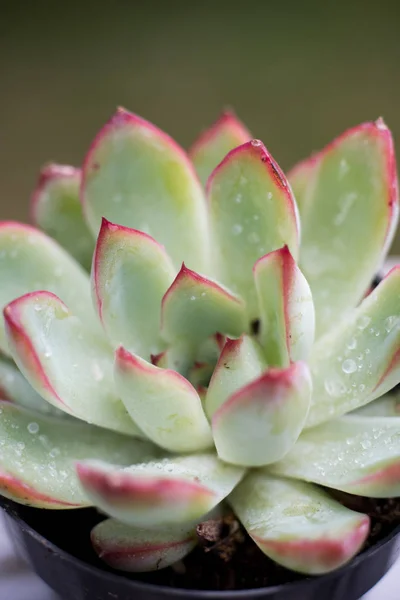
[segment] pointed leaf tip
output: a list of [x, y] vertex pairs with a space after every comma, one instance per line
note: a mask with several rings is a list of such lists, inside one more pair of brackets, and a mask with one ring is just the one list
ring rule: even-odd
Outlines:
[[130, 525], [154, 528], [167, 525], [195, 521], [212, 509], [231, 492], [243, 475], [244, 470], [221, 463], [213, 454], [196, 454], [191, 456], [172, 457], [157, 461], [133, 465], [124, 469], [118, 466], [100, 462], [86, 461], [77, 464], [77, 472], [84, 490], [95, 503], [108, 514]]
[[[291, 451], [280, 461], [270, 467], [271, 471], [283, 476], [310, 481], [321, 485], [353, 494], [378, 498], [394, 497], [400, 495], [400, 442], [400, 417], [372, 417], [354, 414], [336, 419], [304, 431]], [[314, 457], [311, 462], [310, 456]]]
[[15, 300], [7, 306], [4, 312], [10, 351], [20, 370], [39, 394], [50, 403], [62, 410], [76, 417], [91, 423], [125, 433], [142, 437], [143, 435], [128, 417], [127, 412], [121, 401], [115, 395], [113, 376], [113, 360], [112, 351], [104, 339], [87, 328], [85, 324], [70, 312], [56, 295], [43, 291], [25, 295]]
[[81, 170], [72, 166], [55, 164], [48, 164], [41, 170], [37, 185], [31, 197], [30, 213], [32, 222], [53, 238], [71, 254], [86, 270], [90, 269], [94, 246], [93, 236], [84, 221], [79, 196], [79, 191], [81, 180]]
[[181, 269], [162, 299], [161, 324], [162, 334], [167, 341], [172, 343], [181, 340], [186, 340], [191, 343], [198, 344], [213, 335], [220, 333], [237, 337], [247, 330], [247, 322], [244, 302], [240, 297], [215, 281], [187, 268], [184, 262]]
[[260, 323], [260, 329], [259, 338], [263, 346], [268, 364], [272, 366], [287, 366], [292, 362], [308, 358], [314, 340], [315, 320], [314, 308], [311, 291], [305, 278], [293, 258], [287, 245], [262, 257], [255, 263], [253, 270], [259, 305]]
[[[296, 166], [289, 175], [299, 206], [302, 225], [302, 241], [300, 265], [311, 287], [316, 308], [318, 335], [322, 335], [343, 312], [356, 306], [363, 296], [384, 258], [392, 240], [398, 220], [398, 184], [393, 140], [389, 129], [379, 121], [362, 124], [349, 130], [334, 140], [324, 149]], [[365, 239], [370, 240], [366, 246]]]
[[[291, 365], [286, 369], [271, 368], [255, 380], [249, 383], [230, 396], [214, 414], [212, 420], [212, 427], [215, 444], [220, 458], [230, 463], [246, 466], [260, 466], [273, 463], [281, 458], [292, 448], [302, 431], [309, 409], [312, 388], [311, 377], [306, 363], [298, 362]], [[250, 437], [248, 431], [252, 432]]]
[[137, 527], [129, 526], [114, 519], [107, 519], [95, 527], [91, 533], [91, 539], [94, 549], [100, 558], [114, 569], [130, 572], [145, 572], [163, 569], [183, 558], [193, 549], [196, 544], [195, 529], [191, 526], [171, 526], [154, 530]]
[[[75, 260], [53, 240], [45, 234], [30, 226], [15, 222], [3, 221], [0, 225], [0, 279], [2, 283], [0, 289], [0, 309], [19, 296], [38, 290], [47, 290], [57, 295], [80, 317], [84, 319], [87, 324], [93, 331], [97, 331], [99, 327], [91, 302], [88, 276]], [[9, 355], [3, 323], [0, 323], [0, 347], [3, 354]]]
[[261, 141], [253, 140], [233, 149], [214, 171], [210, 177], [207, 185], [213, 248], [213, 260], [217, 277], [246, 300], [250, 319], [259, 318], [257, 300], [252, 271], [255, 262], [262, 256], [287, 244], [293, 256], [297, 258], [299, 241], [299, 227], [297, 209], [293, 195], [284, 175]]
[[232, 394], [236, 392], [243, 386], [260, 376], [263, 371], [267, 366], [263, 355], [262, 348], [255, 339], [249, 336], [242, 336], [237, 339], [227, 339], [223, 347], [209, 384], [205, 401], [205, 407], [207, 414], [210, 419], [214, 414]]
[[207, 449], [212, 446], [212, 440], [210, 428], [202, 408], [200, 397], [191, 384], [187, 380], [174, 370], [160, 368], [128, 352], [123, 348], [119, 348], [116, 353], [115, 374], [115, 380], [118, 392], [128, 411], [134, 421], [147, 436], [151, 440], [167, 450], [175, 452], [190, 452]]
[[279, 564], [301, 573], [316, 575], [330, 572], [348, 562], [362, 547], [369, 533], [369, 516], [349, 510], [317, 487], [309, 484], [279, 478], [269, 474], [265, 469], [249, 473], [230, 496], [229, 501], [238, 516], [254, 541], [265, 554]]
[[[160, 307], [163, 296], [175, 276], [175, 270], [169, 257], [162, 246], [147, 233], [112, 223], [104, 217], [96, 246], [91, 277], [93, 294], [99, 316], [106, 332], [114, 347], [121, 345], [147, 359], [153, 354], [158, 353], [164, 348], [160, 337]], [[125, 281], [121, 286], [121, 276]]]
[[214, 169], [232, 149], [250, 140], [252, 136], [245, 126], [237, 118], [233, 111], [229, 110], [225, 110], [216, 122], [208, 129], [204, 131], [194, 143], [189, 151], [189, 155], [195, 166], [201, 181], [205, 186], [208, 178]]
[[145, 456], [156, 456], [155, 448], [149, 444], [97, 428], [75, 420], [62, 420], [47, 416], [1, 400], [0, 405], [0, 493], [20, 503], [38, 507], [57, 509], [80, 507], [90, 505], [90, 501], [83, 491], [75, 474], [74, 460], [78, 459], [103, 459], [118, 460], [125, 465], [143, 460]]
[[177, 267], [184, 258], [195, 268], [206, 269], [208, 265], [207, 218], [203, 192], [192, 165], [183, 149], [166, 134], [142, 118], [123, 110], [117, 112], [97, 135], [85, 159], [82, 174], [81, 197], [85, 216], [91, 228], [96, 234], [102, 217], [148, 233], [164, 245]]

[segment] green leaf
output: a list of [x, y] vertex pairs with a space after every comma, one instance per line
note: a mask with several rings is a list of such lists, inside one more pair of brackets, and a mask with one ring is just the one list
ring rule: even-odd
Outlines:
[[192, 346], [197, 346], [215, 333], [220, 333], [236, 337], [241, 335], [248, 327], [244, 302], [240, 297], [234, 294], [216, 282], [190, 270], [183, 264], [180, 271], [172, 284], [165, 294], [162, 301], [161, 324], [162, 335], [169, 343], [186, 342]]
[[251, 140], [252, 137], [250, 133], [232, 111], [227, 110], [223, 112], [217, 121], [209, 128], [202, 133], [189, 150], [189, 156], [194, 164], [202, 184], [205, 186], [208, 178], [212, 172], [231, 150], [240, 145]]
[[232, 290], [240, 294], [248, 304], [248, 312], [251, 319], [260, 317], [252, 272], [253, 265], [261, 256], [286, 244], [288, 245], [295, 260], [298, 254], [299, 234], [298, 227], [297, 208], [291, 191], [285, 177], [260, 140], [253, 140], [231, 151], [213, 173], [208, 181], [207, 192], [209, 203], [213, 250], [213, 263], [215, 276]]
[[400, 288], [400, 267], [395, 267], [372, 293], [368, 295], [359, 307], [354, 310], [315, 344], [310, 361], [310, 366], [313, 377], [313, 391], [312, 404], [306, 426], [312, 426], [354, 410], [382, 395], [400, 382], [400, 308], [399, 304]]
[[288, 248], [284, 247], [274, 251], [259, 259], [253, 269], [259, 304], [260, 324], [260, 330], [259, 339], [263, 346], [268, 364], [272, 366], [286, 367], [292, 362], [308, 358], [314, 340], [315, 320], [314, 307], [311, 293], [308, 283], [293, 259]]
[[213, 373], [211, 380], [209, 384], [205, 401], [205, 409], [207, 414], [210, 419], [231, 395], [250, 382], [260, 376], [266, 365], [266, 363], [262, 353], [262, 349], [256, 340], [249, 336], [242, 336], [238, 339], [234, 340], [228, 339], [225, 344]]
[[162, 246], [147, 234], [111, 223], [103, 219], [95, 253], [92, 272], [92, 281], [93, 295], [100, 318], [109, 338], [115, 347], [121, 345], [147, 359], [153, 354], [160, 352], [163, 347], [160, 335], [160, 324], [161, 302], [164, 294], [174, 279], [175, 271], [170, 260]]
[[333, 326], [337, 318], [346, 310], [353, 307], [360, 301], [381, 264], [395, 232], [398, 216], [398, 189], [393, 141], [389, 130], [381, 119], [374, 123], [365, 123], [347, 131], [323, 150], [295, 168], [289, 176], [299, 206], [302, 226], [302, 240], [300, 265], [311, 287], [316, 310], [318, 336]]
[[[39, 290], [47, 290], [57, 295], [89, 326], [95, 330], [100, 330], [97, 321], [90, 296], [90, 288], [88, 275], [58, 244], [44, 234], [29, 226], [19, 223], [2, 221], [0, 225], [0, 307], [2, 308], [11, 301], [24, 294]], [[9, 354], [4, 329], [4, 325], [0, 322], [0, 348], [3, 353]]]
[[197, 454], [190, 456], [165, 458], [159, 461], [133, 465], [126, 468], [105, 463], [89, 461], [78, 463], [77, 470], [83, 488], [95, 504], [103, 511], [125, 523], [141, 527], [157, 528], [166, 525], [193, 522], [212, 509], [228, 495], [244, 475], [244, 469], [227, 465], [218, 460], [213, 454]]
[[34, 410], [47, 415], [52, 415], [63, 418], [67, 416], [65, 412], [59, 410], [43, 399], [32, 387], [17, 368], [12, 363], [0, 359], [0, 399], [14, 402], [28, 409]]
[[371, 418], [367, 416], [350, 415], [329, 422], [303, 432], [296, 444], [285, 458], [271, 467], [272, 471], [281, 475], [314, 482], [324, 486], [363, 496], [382, 498], [391, 497], [400, 495], [400, 418], [392, 417]]
[[250, 536], [261, 550], [276, 562], [292, 570], [309, 575], [319, 575], [333, 570], [345, 564], [360, 551], [369, 533], [369, 517], [350, 510], [331, 498], [323, 491], [312, 485], [278, 478], [260, 470], [249, 473], [230, 496], [229, 501]]
[[38, 292], [23, 296], [10, 303], [4, 311], [8, 339], [13, 358], [24, 375], [37, 392], [52, 405], [78, 418], [100, 426], [133, 435], [144, 436], [130, 418], [123, 404], [115, 393], [113, 377], [113, 355], [111, 349], [102, 337], [95, 334], [79, 319], [71, 313], [58, 297], [47, 292]]
[[306, 363], [298, 362], [285, 369], [271, 368], [229, 397], [225, 402], [214, 414], [212, 420], [212, 432], [219, 457], [226, 462], [250, 467], [270, 464], [280, 459], [292, 448], [302, 431], [307, 415], [310, 403], [312, 386], [310, 374]]
[[392, 392], [354, 411], [349, 415], [354, 415], [374, 417], [400, 417], [400, 399], [398, 393]]
[[181, 375], [173, 370], [159, 368], [132, 354], [121, 347], [116, 351], [115, 372], [115, 378], [116, 388], [119, 395], [132, 418], [149, 439], [166, 450], [174, 452], [192, 452], [212, 447], [212, 439], [210, 427], [204, 413], [199, 395], [191, 384]]
[[184, 259], [193, 269], [208, 270], [208, 240], [206, 206], [201, 185], [185, 152], [168, 136], [155, 126], [123, 109], [119, 109], [96, 137], [85, 159], [82, 174], [82, 198], [85, 217], [96, 236], [103, 216], [114, 223], [134, 228], [149, 234], [162, 244], [178, 268]]
[[182, 559], [194, 548], [197, 542], [195, 530], [193, 526], [174, 525], [153, 530], [140, 527], [129, 526], [114, 519], [107, 519], [97, 525], [91, 532], [91, 540], [94, 548], [99, 557], [110, 566], [115, 569], [128, 572], [146, 572], [159, 570], [165, 568]]
[[73, 508], [90, 505], [90, 501], [82, 489], [75, 473], [75, 461], [89, 459], [110, 460], [126, 465], [157, 455], [157, 449], [150, 444], [123, 436], [76, 421], [59, 419], [39, 414], [8, 402], [0, 401], [0, 493], [14, 501], [36, 507], [58, 509]]
[[41, 170], [37, 186], [32, 196], [31, 203], [31, 215], [33, 223], [52, 237], [72, 255], [86, 270], [90, 270], [94, 248], [94, 239], [84, 220], [79, 195], [81, 176], [80, 170], [70, 166], [49, 164]]

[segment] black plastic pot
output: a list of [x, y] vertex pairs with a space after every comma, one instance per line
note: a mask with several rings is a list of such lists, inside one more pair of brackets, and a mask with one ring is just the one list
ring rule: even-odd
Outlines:
[[[314, 578], [304, 578], [298, 581], [274, 587], [230, 592], [191, 590], [162, 587], [134, 580], [89, 564], [61, 549], [50, 540], [60, 538], [60, 531], [53, 528], [54, 536], [49, 533], [49, 526], [44, 524], [49, 511], [40, 511], [24, 507], [0, 497], [0, 502], [7, 514], [7, 526], [18, 550], [30, 563], [39, 576], [65, 600], [198, 600], [226, 600], [230, 599], [243, 600], [321, 600], [357, 600], [377, 583], [393, 564], [400, 553], [400, 527], [395, 528], [392, 533], [380, 542], [357, 557], [346, 566], [328, 575]], [[79, 539], [75, 531], [70, 530], [65, 533]], [[64, 521], [61, 514], [59, 518], [60, 525]], [[43, 529], [39, 525], [44, 522]], [[46, 531], [45, 538], [42, 531]]]

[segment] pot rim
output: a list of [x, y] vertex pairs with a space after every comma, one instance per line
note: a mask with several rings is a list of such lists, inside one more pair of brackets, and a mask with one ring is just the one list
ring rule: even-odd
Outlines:
[[183, 598], [190, 594], [204, 598], [239, 599], [248, 600], [250, 593], [253, 598], [259, 597], [280, 592], [284, 589], [288, 591], [304, 587], [317, 578], [327, 581], [338, 576], [347, 569], [356, 567], [366, 558], [376, 553], [400, 533], [400, 525], [394, 528], [388, 535], [343, 566], [327, 574], [315, 577], [310, 576], [298, 581], [267, 587], [238, 590], [203, 590], [188, 588], [179, 588], [153, 584], [126, 578], [123, 573], [119, 574], [109, 571], [105, 571], [78, 558], [54, 544], [37, 531], [20, 516], [17, 509], [8, 503], [8, 499], [0, 496], [0, 500], [4, 500], [3, 509], [7, 517], [11, 518], [30, 536], [40, 543], [45, 542], [46, 547], [54, 553], [60, 555], [65, 562], [77, 564], [79, 568], [105, 581], [112, 579], [117, 585], [123, 579], [134, 588], [142, 589], [163, 594], [167, 597], [178, 598]]

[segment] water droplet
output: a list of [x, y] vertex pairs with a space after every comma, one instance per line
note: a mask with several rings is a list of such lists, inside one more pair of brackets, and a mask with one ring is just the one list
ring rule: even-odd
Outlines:
[[347, 348], [350, 350], [354, 350], [357, 346], [357, 342], [356, 338], [352, 338], [347, 344]]
[[242, 225], [238, 224], [234, 224], [232, 228], [232, 233], [235, 235], [240, 235], [242, 233], [243, 229]]
[[365, 386], [364, 384], [360, 384], [358, 389], [359, 389], [360, 392], [363, 392], [365, 390]]
[[25, 443], [23, 442], [18, 442], [16, 446], [19, 451], [21, 451], [25, 449]]
[[52, 356], [52, 352], [49, 350], [48, 350], [44, 352], [44, 357], [46, 358], [50, 358]]
[[251, 232], [247, 237], [248, 242], [252, 244], [257, 244], [260, 240], [260, 239], [259, 235], [255, 232]]
[[370, 354], [370, 349], [368, 348], [366, 349], [365, 350], [365, 354]]
[[33, 434], [37, 434], [39, 430], [39, 426], [37, 423], [33, 422], [32, 422], [28, 424], [27, 428], [29, 433]]
[[363, 315], [359, 317], [357, 324], [358, 329], [363, 330], [368, 326], [371, 320], [369, 316], [365, 315]]
[[201, 293], [201, 297], [205, 297], [206, 296], [206, 292], [205, 291]]
[[356, 371], [357, 370], [357, 366], [354, 360], [350, 359], [346, 359], [342, 364], [342, 369], [344, 373], [349, 374], [350, 374]]
[[54, 458], [60, 455], [61, 452], [59, 448], [57, 447], [55, 447], [50, 451], [49, 456], [53, 458]]
[[240, 192], [235, 198], [235, 202], [239, 204], [240, 202], [241, 204], [242, 199], [242, 195]]
[[396, 316], [392, 316], [394, 315], [387, 317], [384, 322], [384, 326], [387, 333], [391, 333], [390, 332], [394, 327], [399, 325], [399, 318]]
[[340, 179], [346, 175], [346, 174], [349, 170], [349, 166], [346, 160], [345, 159], [341, 159], [339, 166], [339, 177]]
[[363, 449], [367, 449], [371, 447], [372, 445], [371, 441], [367, 439], [361, 442], [361, 445]]
[[251, 145], [254, 147], [259, 147], [263, 145], [262, 141], [258, 139], [255, 139], [251, 140]]
[[253, 220], [257, 221], [258, 219], [259, 221], [259, 215], [255, 214], [257, 215], [253, 215]]
[[273, 195], [272, 192], [268, 192], [267, 194], [267, 198], [268, 200], [272, 200]]
[[378, 129], [382, 130], [386, 130], [387, 128], [387, 127], [382, 117], [380, 117], [376, 120], [375, 124]]
[[346, 392], [346, 386], [339, 380], [326, 380], [324, 384], [325, 389], [329, 395], [334, 397], [338, 397], [342, 395]]
[[101, 368], [98, 364], [99, 363], [94, 362], [92, 365], [92, 374], [95, 381], [102, 381], [104, 378], [104, 374]]
[[375, 333], [375, 337], [379, 337], [380, 333], [381, 332], [377, 331]]
[[196, 300], [196, 296], [194, 295], [193, 294], [190, 298], [191, 301], [195, 301]]

